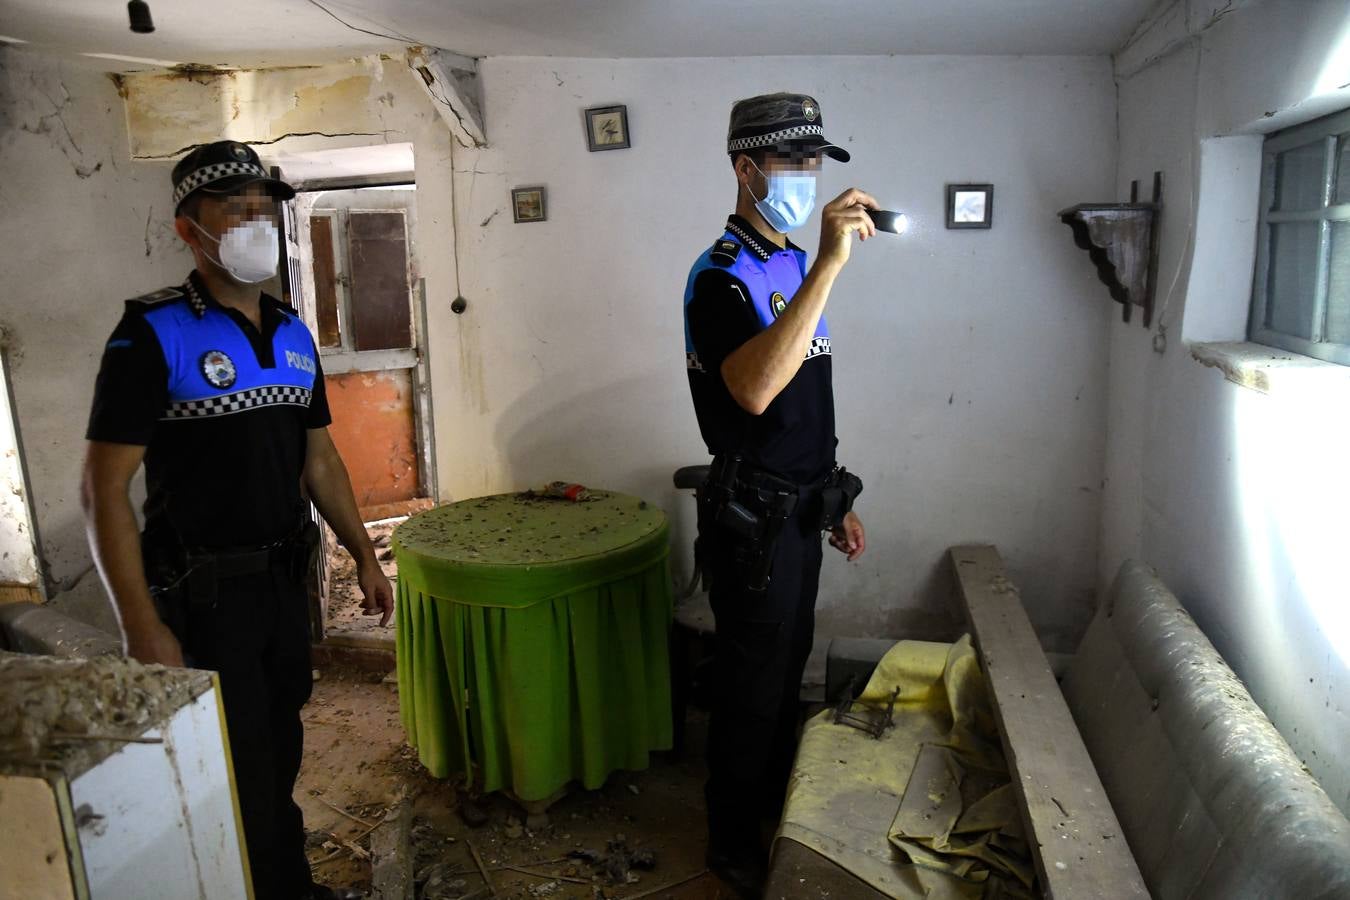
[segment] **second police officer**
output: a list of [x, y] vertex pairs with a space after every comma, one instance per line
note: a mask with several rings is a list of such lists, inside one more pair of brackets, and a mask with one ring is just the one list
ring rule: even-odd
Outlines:
[[[130, 300], [104, 351], [88, 427], [83, 496], [95, 560], [118, 615], [128, 655], [142, 662], [217, 670], [249, 864], [256, 900], [330, 900], [355, 894], [314, 884], [306, 858], [302, 814], [292, 795], [302, 758], [303, 733], [300, 712], [312, 689], [306, 574], [312, 569], [318, 532], [307, 511], [312, 501], [356, 561], [364, 608], [388, 623], [394, 599], [361, 521], [347, 472], [327, 431], [330, 419], [320, 362], [312, 336], [293, 308], [261, 292], [260, 285], [277, 273], [279, 202], [295, 196], [289, 184], [268, 177], [253, 149], [239, 142], [218, 141], [192, 150], [172, 170], [175, 229], [194, 255], [196, 267], [183, 284]], [[146, 472], [145, 530], [140, 536], [129, 493], [130, 482], [143, 461]]]

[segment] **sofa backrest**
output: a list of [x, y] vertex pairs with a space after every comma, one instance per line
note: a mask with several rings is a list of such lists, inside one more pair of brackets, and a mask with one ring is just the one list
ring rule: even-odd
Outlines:
[[1350, 898], [1350, 824], [1308, 772], [1207, 638], [1149, 567], [1130, 560], [1120, 570], [1107, 601], [1102, 604], [1062, 682], [1063, 692], [1148, 887], [1157, 900], [1202, 900], [1325, 900]]

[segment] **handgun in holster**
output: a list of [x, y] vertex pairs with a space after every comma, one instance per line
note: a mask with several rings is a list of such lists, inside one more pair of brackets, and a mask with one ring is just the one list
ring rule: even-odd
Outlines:
[[142, 556], [145, 574], [152, 601], [159, 618], [181, 642], [186, 640], [188, 628], [188, 609], [190, 588], [187, 583], [190, 572], [186, 569], [184, 556], [172, 543], [144, 536], [142, 540]]
[[320, 550], [321, 538], [321, 531], [317, 523], [306, 516], [299, 530], [292, 540], [287, 568], [287, 573], [294, 581], [305, 581], [315, 570]]
[[735, 454], [722, 454], [714, 458], [707, 481], [700, 495], [700, 544], [714, 534], [728, 541], [729, 546], [713, 548], [696, 546], [696, 552], [726, 554], [746, 576], [745, 589], [758, 592], [765, 590], [770, 580], [774, 550], [784, 524], [796, 507], [797, 491], [791, 483], [760, 473], [743, 474], [743, 458]]
[[799, 492], [794, 484], [770, 476], [752, 480], [746, 487], [750, 493], [750, 503], [761, 510], [762, 532], [752, 549], [747, 576], [747, 590], [761, 592], [766, 590], [771, 579], [773, 561], [777, 544], [785, 524], [795, 511], [799, 498]]

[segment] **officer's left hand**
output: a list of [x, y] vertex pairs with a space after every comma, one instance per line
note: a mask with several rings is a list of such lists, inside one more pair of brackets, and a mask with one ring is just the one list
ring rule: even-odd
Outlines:
[[841, 552], [847, 554], [848, 561], [853, 561], [860, 557], [866, 548], [865, 530], [857, 514], [851, 511], [846, 515], [841, 524], [833, 528], [829, 541], [831, 545]]
[[377, 563], [358, 568], [358, 582], [363, 595], [361, 605], [365, 616], [381, 615], [380, 627], [387, 625], [394, 611], [394, 595], [389, 581]]

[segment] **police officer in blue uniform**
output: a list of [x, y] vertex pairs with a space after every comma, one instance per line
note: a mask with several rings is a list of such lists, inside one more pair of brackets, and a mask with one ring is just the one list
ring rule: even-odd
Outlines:
[[707, 795], [710, 868], [745, 896], [759, 896], [766, 858], [760, 837], [761, 817], [777, 817], [794, 754], [800, 682], [812, 642], [823, 533], [851, 562], [865, 551], [865, 531], [851, 504], [862, 483], [837, 465], [831, 362], [833, 347], [824, 314], [834, 281], [849, 258], [855, 234], [862, 241], [876, 234], [866, 208], [878, 208], [871, 196], [852, 188], [822, 207], [820, 248], [814, 263], [785, 235], [806, 222], [814, 207], [816, 175], [825, 156], [846, 163], [850, 154], [824, 139], [820, 106], [807, 95], [779, 93], [737, 101], [731, 112], [727, 149], [738, 184], [736, 213], [728, 219], [724, 233], [694, 263], [685, 290], [687, 371], [698, 423], [713, 460], [711, 477], [701, 490], [697, 554], [710, 580], [710, 598], [716, 621], [716, 666], [719, 690], [710, 721]]
[[[275, 275], [279, 258], [279, 201], [295, 196], [292, 187], [268, 177], [252, 148], [225, 140], [194, 149], [173, 170], [175, 229], [195, 257], [196, 267], [184, 283], [130, 300], [103, 353], [88, 428], [83, 497], [94, 558], [118, 614], [128, 655], [145, 662], [218, 670], [249, 863], [256, 900], [323, 900], [360, 895], [313, 884], [305, 854], [302, 815], [292, 796], [302, 757], [301, 708], [311, 693], [307, 576], [314, 562], [318, 530], [307, 514], [312, 501], [356, 560], [366, 613], [390, 619], [394, 599], [359, 516], [348, 474], [327, 432], [330, 419], [318, 353], [309, 331], [291, 307], [261, 292], [259, 284]], [[139, 535], [128, 486], [143, 462], [146, 474], [145, 528]]]

